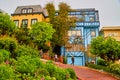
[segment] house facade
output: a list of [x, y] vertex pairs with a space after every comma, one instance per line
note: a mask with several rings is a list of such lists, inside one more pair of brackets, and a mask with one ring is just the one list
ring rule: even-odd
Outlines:
[[48, 21], [48, 15], [46, 9], [44, 9], [39, 5], [31, 5], [29, 6], [18, 6], [13, 14], [11, 14], [11, 17], [14, 22], [15, 22], [16, 26], [20, 27], [23, 26], [29, 28], [30, 28], [30, 26], [36, 22]]
[[[62, 46], [60, 51], [62, 56], [66, 56], [67, 60], [67, 64], [71, 64], [72, 63], [71, 61], [71, 57], [74, 56], [75, 61], [74, 65], [84, 66], [87, 59], [87, 57], [85, 53], [92, 39], [93, 38], [97, 37], [99, 34], [99, 26], [100, 26], [98, 10], [93, 9], [95, 8], [92, 8], [88, 9], [74, 9], [68, 12], [69, 17], [76, 17], [77, 20], [76, 25], [74, 28], [70, 28], [68, 32], [68, 39], [69, 37], [68, 43], [63, 46]], [[13, 14], [11, 14], [11, 17], [12, 19], [18, 27], [24, 26], [28, 28], [30, 28], [30, 26], [36, 22], [49, 21], [48, 16], [46, 9], [44, 9], [39, 5], [32, 5], [30, 6], [18, 6]]]
[[102, 27], [101, 31], [100, 29], [100, 34], [106, 38], [110, 36], [111, 37], [112, 37], [118, 41], [120, 41], [120, 26], [105, 26], [107, 27]]
[[61, 47], [61, 55], [66, 56], [67, 60], [67, 64], [71, 64], [72, 63], [71, 61], [71, 57], [74, 56], [75, 62], [74, 64], [76, 65], [83, 66], [85, 65], [87, 58], [87, 56], [85, 52], [87, 51], [87, 47], [88, 47], [92, 39], [93, 38], [97, 37], [99, 34], [99, 29], [100, 25], [99, 18], [98, 10], [93, 9], [95, 8], [90, 9], [92, 8], [88, 9], [75, 9], [71, 11], [68, 12], [69, 16], [76, 17], [77, 19], [76, 26], [75, 28], [71, 28], [68, 32], [69, 40], [68, 42], [70, 43], [65, 46]]

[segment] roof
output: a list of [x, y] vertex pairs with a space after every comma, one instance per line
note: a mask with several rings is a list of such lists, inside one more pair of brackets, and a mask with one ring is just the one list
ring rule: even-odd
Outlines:
[[0, 13], [6, 13], [4, 10], [0, 9]]
[[105, 26], [107, 27], [102, 27], [101, 31], [108, 30], [120, 30], [120, 26], [108, 26], [110, 27]]
[[82, 12], [86, 11], [84, 12], [89, 11], [98, 11], [94, 9], [96, 8], [85, 8], [83, 9], [73, 9], [69, 11], [84, 11]]
[[[97, 12], [99, 11], [94, 9], [96, 8], [86, 8], [82, 9], [70, 9], [69, 12], [79, 12], [77, 11], [84, 12], [91, 12], [92, 11]], [[59, 12], [59, 10], [56, 10], [56, 12]]]
[[12, 15], [21, 14], [22, 9], [28, 9], [32, 8], [33, 10], [32, 14], [37, 13], [43, 13], [45, 15], [43, 16], [48, 16], [46, 9], [42, 8], [41, 5], [30, 5], [26, 6], [18, 6], [15, 11]]

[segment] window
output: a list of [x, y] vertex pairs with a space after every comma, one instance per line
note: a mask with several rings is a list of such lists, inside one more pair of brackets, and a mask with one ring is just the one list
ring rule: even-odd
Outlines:
[[26, 28], [27, 26], [28, 28], [28, 20], [27, 19], [23, 19], [22, 22], [22, 27]]
[[35, 19], [32, 19], [31, 21], [31, 25], [37, 22], [39, 20]]
[[91, 30], [91, 37], [96, 37], [96, 33], [95, 30]]
[[19, 25], [19, 20], [14, 20], [15, 25], [18, 27]]
[[22, 8], [22, 13], [27, 13], [27, 9], [25, 7], [23, 10]]
[[109, 33], [108, 36], [117, 36], [117, 33]]
[[84, 15], [80, 15], [78, 16], [79, 20], [77, 20], [81, 22], [85, 21], [85, 16]]
[[91, 22], [95, 21], [94, 15], [89, 15], [89, 19]]
[[75, 12], [71, 12], [71, 15], [75, 15]]
[[76, 15], [80, 15], [81, 12], [76, 12]]
[[30, 7], [28, 10], [28, 13], [32, 13], [33, 11], [32, 7], [31, 9]]
[[58, 12], [57, 13], [56, 11], [55, 16], [58, 16]]
[[81, 36], [81, 30], [70, 30], [72, 31], [68, 31], [68, 36]]

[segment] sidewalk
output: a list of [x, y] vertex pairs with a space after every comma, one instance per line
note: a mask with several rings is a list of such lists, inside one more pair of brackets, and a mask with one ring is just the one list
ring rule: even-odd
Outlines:
[[[79, 79], [80, 80], [118, 80], [118, 79], [109, 74], [105, 73], [107, 72], [99, 71], [86, 67], [76, 66], [69, 65], [67, 64], [63, 64], [58, 62], [54, 62], [54, 64], [62, 68], [70, 68], [74, 69], [74, 70], [76, 74]], [[45, 60], [41, 59], [44, 61], [47, 61]]]

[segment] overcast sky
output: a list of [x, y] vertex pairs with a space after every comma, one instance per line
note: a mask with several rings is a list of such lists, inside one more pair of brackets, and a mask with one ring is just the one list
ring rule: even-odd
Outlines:
[[42, 5], [40, 6], [44, 7], [46, 3], [53, 1], [54, 5], [55, 3], [56, 9], [58, 9], [58, 6], [59, 2], [65, 2], [69, 5], [70, 5], [72, 9], [77, 9], [90, 8], [94, 8], [99, 11], [99, 16], [101, 27], [106, 26], [120, 26], [120, 0], [0, 0], [0, 9], [1, 9], [5, 11], [10, 14], [14, 13], [15, 10], [17, 6], [32, 5]]

